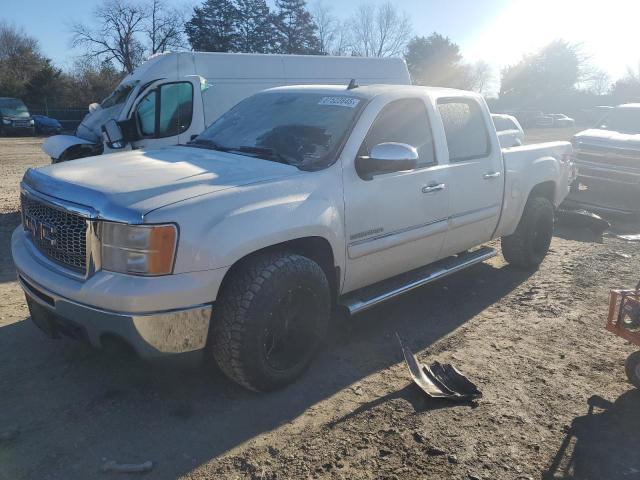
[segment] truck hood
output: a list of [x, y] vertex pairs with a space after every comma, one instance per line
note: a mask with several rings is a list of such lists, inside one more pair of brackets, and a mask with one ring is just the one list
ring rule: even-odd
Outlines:
[[596, 147], [636, 150], [640, 151], [640, 134], [631, 134], [608, 130], [594, 129], [590, 129], [578, 133], [573, 137], [579, 149], [581, 144], [587, 147], [591, 146]]
[[133, 223], [142, 221], [146, 213], [170, 204], [198, 196], [245, 185], [277, 179], [302, 173], [297, 167], [246, 156], [189, 147], [172, 147], [164, 149], [144, 151], [140, 150], [86, 158], [30, 170], [25, 173], [24, 183], [39, 192], [65, 201], [93, 208], [99, 218]]

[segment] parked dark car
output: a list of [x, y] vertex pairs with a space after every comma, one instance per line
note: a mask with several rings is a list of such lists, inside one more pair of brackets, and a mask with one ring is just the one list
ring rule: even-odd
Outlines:
[[35, 135], [35, 121], [31, 116], [26, 106], [20, 99], [5, 97], [0, 97], [0, 135]]
[[48, 117], [44, 115], [33, 115], [32, 117], [35, 122], [35, 130], [36, 134], [49, 135], [60, 134], [62, 130], [62, 125], [58, 120]]

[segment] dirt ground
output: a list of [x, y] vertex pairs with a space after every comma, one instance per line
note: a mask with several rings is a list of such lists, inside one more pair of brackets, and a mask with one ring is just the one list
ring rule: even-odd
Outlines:
[[[500, 257], [421, 289], [350, 320], [336, 317], [328, 344], [310, 370], [298, 383], [270, 395], [248, 393], [224, 378], [211, 363], [190, 370], [118, 360], [69, 340], [50, 341], [31, 323], [10, 258], [10, 233], [18, 223], [18, 183], [26, 167], [49, 163], [40, 150], [41, 139], [0, 139], [0, 480], [43, 479], [134, 478], [128, 475], [100, 472], [107, 459], [123, 463], [154, 462], [153, 470], [142, 478], [333, 479], [640, 479], [640, 392], [627, 384], [623, 364], [634, 347], [604, 330], [609, 288], [634, 285], [640, 278], [640, 245], [558, 226], [550, 254], [536, 273], [510, 269]], [[427, 398], [410, 382], [395, 335], [396, 331], [424, 362], [451, 362], [478, 384], [484, 395], [476, 404], [455, 404]]]

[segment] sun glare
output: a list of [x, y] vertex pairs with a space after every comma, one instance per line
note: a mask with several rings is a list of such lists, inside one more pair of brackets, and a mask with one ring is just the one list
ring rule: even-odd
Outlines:
[[585, 54], [589, 55], [594, 65], [610, 73], [613, 78], [621, 76], [625, 73], [627, 66], [636, 67], [640, 58], [640, 52], [635, 50], [640, 41], [640, 31], [637, 27], [637, 20], [640, 14], [640, 0], [610, 0], [606, 2], [567, 0], [516, 0], [500, 13], [496, 14], [494, 20], [472, 40], [464, 53], [470, 59], [483, 59], [494, 65], [503, 66], [517, 62], [524, 53], [533, 52], [553, 40], [559, 38], [572, 42], [583, 44]]

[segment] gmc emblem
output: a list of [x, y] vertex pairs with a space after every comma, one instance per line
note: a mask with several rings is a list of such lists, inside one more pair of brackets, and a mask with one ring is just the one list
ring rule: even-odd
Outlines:
[[29, 231], [35, 239], [43, 242], [47, 242], [52, 247], [56, 245], [56, 228], [38, 220], [32, 216], [25, 214], [24, 217], [24, 224], [25, 230]]

